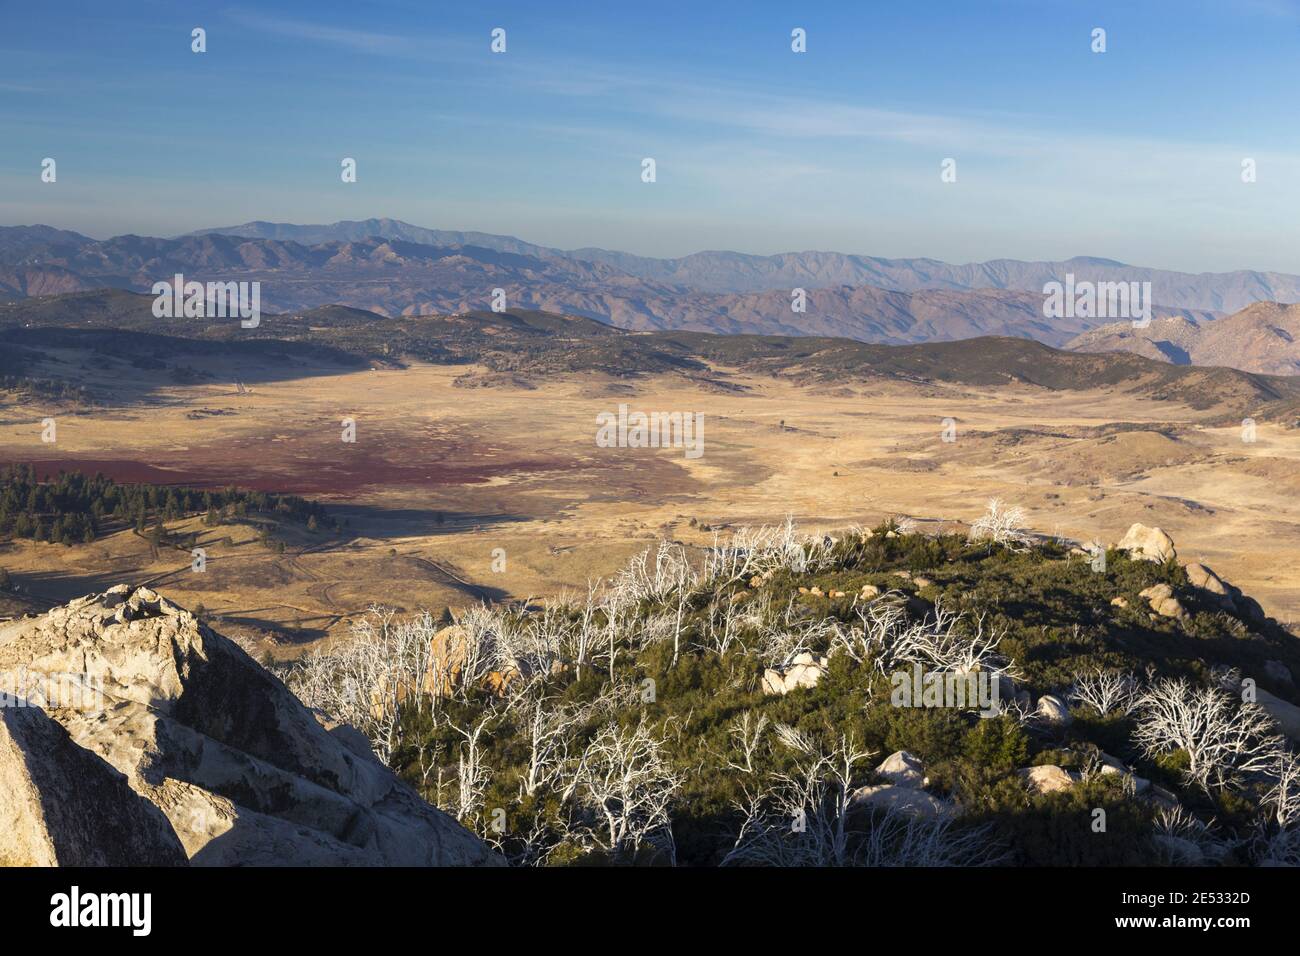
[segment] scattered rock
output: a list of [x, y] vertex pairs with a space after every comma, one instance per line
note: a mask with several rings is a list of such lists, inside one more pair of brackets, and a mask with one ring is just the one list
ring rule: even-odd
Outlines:
[[1257, 624], [1263, 624], [1268, 620], [1268, 616], [1259, 603], [1253, 598], [1242, 595], [1239, 591], [1234, 591], [1233, 596], [1234, 602], [1238, 610], [1246, 615], [1248, 619]]
[[1117, 758], [1104, 752], [1099, 752], [1099, 758], [1101, 762], [1100, 774], [1104, 776], [1120, 775], [1131, 781], [1133, 786], [1133, 793], [1138, 794], [1145, 793], [1151, 785], [1149, 780], [1133, 774], [1129, 767]]
[[1180, 619], [1186, 616], [1186, 610], [1178, 599], [1174, 597], [1172, 589], [1168, 584], [1160, 583], [1141, 591], [1139, 595], [1147, 599], [1153, 611], [1160, 616]]
[[1030, 789], [1039, 794], [1045, 794], [1067, 790], [1076, 782], [1078, 777], [1055, 765], [1043, 765], [1023, 769], [1018, 772], [1025, 780]]
[[1129, 552], [1131, 558], [1162, 563], [1176, 557], [1176, 551], [1173, 540], [1158, 527], [1148, 527], [1139, 523], [1134, 523], [1116, 547]]
[[885, 759], [881, 764], [876, 767], [876, 772], [887, 779], [892, 784], [902, 786], [921, 786], [925, 780], [923, 765], [918, 758], [906, 751], [897, 751]]
[[1130, 604], [1124, 596], [1117, 596], [1111, 600], [1110, 605], [1122, 608], [1127, 608]]
[[816, 686], [825, 672], [828, 662], [826, 657], [816, 657], [807, 651], [795, 656], [788, 665], [778, 668], [769, 668], [765, 670], [762, 682], [762, 690], [767, 696], [783, 695], [797, 688], [811, 688]]
[[1191, 584], [1196, 587], [1216, 595], [1227, 597], [1229, 593], [1223, 581], [1209, 568], [1199, 563], [1192, 563], [1185, 566], [1184, 570]]
[[954, 811], [951, 805], [920, 789], [891, 784], [861, 787], [850, 795], [850, 807], [854, 809], [873, 809], [898, 811], [921, 817], [932, 818], [946, 815]]
[[1020, 692], [1013, 679], [1007, 673], [1001, 672], [992, 675], [992, 683], [996, 688], [998, 701], [1004, 701], [1016, 700]]
[[1146, 798], [1152, 802], [1166, 809], [1172, 810], [1179, 808], [1181, 804], [1176, 795], [1170, 791], [1156, 785], [1151, 784], [1145, 794]]
[[865, 598], [873, 598], [879, 596], [881, 592], [880, 588], [872, 584], [863, 584], [858, 596]]
[[1068, 707], [1060, 697], [1048, 694], [1039, 698], [1036, 710], [1036, 715], [1046, 722], [1051, 724], [1063, 726], [1071, 724], [1072, 720]]
[[1147, 599], [1152, 602], [1165, 599], [1173, 596], [1173, 591], [1170, 585], [1163, 583], [1159, 583], [1141, 591], [1140, 596]]
[[1165, 617], [1179, 619], [1186, 617], [1186, 610], [1177, 598], [1166, 598], [1152, 605], [1153, 610], [1159, 615]]
[[922, 576], [913, 577], [913, 583], [919, 588], [930, 587], [934, 582], [930, 579]]

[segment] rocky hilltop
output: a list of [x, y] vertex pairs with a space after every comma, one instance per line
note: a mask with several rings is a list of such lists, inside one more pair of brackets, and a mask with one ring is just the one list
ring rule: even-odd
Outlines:
[[1125, 351], [1177, 365], [1223, 366], [1268, 375], [1300, 375], [1300, 306], [1268, 302], [1257, 302], [1232, 315], [1212, 321], [1200, 321], [1190, 316], [1173, 316], [1156, 319], [1145, 328], [1134, 328], [1131, 322], [1108, 324], [1083, 332], [1065, 345], [1067, 349], [1086, 352]]
[[0, 717], [0, 863], [107, 865], [162, 864], [225, 865], [467, 865], [496, 863], [497, 857], [486, 845], [445, 814], [429, 805], [374, 757], [361, 734], [309, 710], [279, 681], [234, 644], [155, 592], [121, 585], [34, 617], [0, 625], [0, 688], [8, 691]]

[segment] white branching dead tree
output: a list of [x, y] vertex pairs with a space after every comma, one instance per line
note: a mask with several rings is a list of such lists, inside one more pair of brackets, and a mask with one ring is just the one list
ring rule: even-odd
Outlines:
[[925, 817], [894, 809], [870, 811], [854, 809], [852, 800], [860, 765], [873, 755], [843, 735], [829, 750], [821, 747], [807, 735], [786, 724], [775, 725], [776, 740], [799, 755], [793, 772], [773, 775], [769, 787], [746, 791], [746, 800], [739, 805], [743, 818], [736, 841], [721, 865], [808, 866], [967, 866], [996, 865], [1006, 858], [1006, 850], [994, 841], [991, 827], [966, 825], [950, 816]]
[[769, 724], [769, 718], [765, 715], [759, 715], [755, 720], [753, 711], [745, 711], [742, 715], [736, 718], [729, 727], [729, 733], [734, 749], [738, 756], [727, 761], [727, 765], [733, 769], [748, 774], [754, 774], [756, 770], [754, 760], [764, 742], [765, 732]]
[[1156, 852], [1157, 862], [1164, 865], [1198, 865], [1210, 861], [1219, 861], [1236, 845], [1242, 841], [1225, 837], [1216, 831], [1213, 819], [1208, 824], [1181, 806], [1160, 809], [1155, 816], [1152, 842]]
[[949, 816], [925, 817], [892, 809], [873, 814], [865, 836], [855, 848], [854, 865], [869, 867], [973, 867], [996, 866], [1004, 864], [1010, 855], [1008, 848], [998, 844], [992, 827], [987, 825], [967, 825]]
[[1072, 702], [1089, 706], [1101, 716], [1119, 715], [1126, 716], [1131, 713], [1137, 705], [1140, 693], [1140, 684], [1133, 675], [1116, 671], [1106, 671], [1099, 668], [1086, 674], [1076, 674], [1069, 695]]
[[695, 584], [696, 576], [685, 547], [662, 540], [656, 549], [647, 549], [632, 558], [627, 565], [611, 579], [605, 602], [613, 608], [621, 611], [645, 601], [663, 601], [674, 593], [687, 590]]
[[783, 570], [798, 574], [816, 572], [832, 566], [834, 557], [834, 541], [823, 535], [804, 535], [799, 532], [791, 516], [783, 524], [775, 527], [740, 527], [727, 538], [715, 535], [714, 543], [707, 555], [703, 578], [714, 589], [739, 581], [746, 581], [755, 576]]
[[1024, 510], [1018, 506], [1008, 506], [999, 498], [988, 499], [986, 512], [972, 523], [969, 533], [969, 539], [974, 542], [988, 541], [1016, 551], [1025, 550], [1032, 543], [1032, 538], [1026, 528], [1027, 519]]
[[1227, 692], [1216, 688], [1194, 685], [1184, 678], [1173, 679], [1165, 678], [1154, 682], [1142, 692], [1135, 709], [1138, 718], [1134, 733], [1134, 741], [1151, 758], [1182, 749], [1188, 756], [1187, 779], [1204, 790], [1236, 782], [1244, 775], [1265, 771], [1275, 759], [1283, 742], [1270, 715], [1258, 704], [1240, 702]]
[[652, 846], [665, 854], [670, 863], [676, 862], [669, 807], [682, 782], [667, 760], [663, 740], [655, 735], [644, 717], [635, 727], [627, 728], [612, 721], [600, 729], [583, 752], [575, 777], [575, 796], [581, 806], [594, 814], [601, 824], [587, 828], [591, 838], [616, 859], [633, 859], [644, 846]]
[[285, 682], [306, 705], [322, 710], [336, 720], [352, 725], [366, 735], [379, 758], [387, 764], [401, 742], [400, 708], [407, 706], [422, 710], [435, 704], [423, 691], [431, 658], [431, 639], [437, 627], [428, 613], [403, 621], [396, 620], [393, 611], [373, 606], [365, 617], [352, 626], [350, 638], [336, 646], [305, 656], [290, 669]]
[[963, 616], [949, 610], [940, 602], [936, 602], [933, 614], [920, 621], [909, 620], [902, 603], [887, 596], [857, 608], [862, 627], [836, 633], [836, 645], [858, 663], [869, 664], [881, 675], [888, 676], [917, 664], [932, 672], [966, 674], [984, 670], [992, 675], [1010, 674], [1010, 662], [998, 651], [1002, 635], [987, 627], [985, 614]]
[[735, 844], [722, 861], [722, 865], [841, 866], [853, 864], [848, 824], [851, 799], [859, 766], [874, 754], [859, 747], [851, 737], [842, 736], [833, 748], [822, 748], [807, 735], [788, 725], [778, 723], [775, 727], [776, 740], [797, 754], [796, 770], [775, 775], [769, 787], [749, 794], [747, 802], [740, 807], [744, 817]]
[[520, 796], [532, 796], [545, 789], [549, 789], [561, 779], [570, 763], [575, 733], [584, 720], [583, 710], [542, 696], [537, 696], [535, 700], [524, 704], [525, 716], [522, 727], [528, 747], [528, 756], [520, 781]]
[[463, 823], [482, 832], [486, 832], [486, 821], [479, 819], [486, 789], [491, 780], [491, 771], [484, 761], [482, 737], [489, 723], [498, 715], [489, 709], [475, 724], [463, 727], [449, 721], [449, 726], [464, 738], [458, 757], [457, 797], [453, 813]]

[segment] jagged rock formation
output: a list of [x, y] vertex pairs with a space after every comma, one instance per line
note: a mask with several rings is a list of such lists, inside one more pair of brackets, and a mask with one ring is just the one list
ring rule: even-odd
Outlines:
[[0, 629], [0, 679], [12, 685], [15, 674], [77, 674], [88, 687], [102, 688], [102, 700], [80, 700], [75, 708], [51, 699], [44, 706], [79, 746], [96, 755], [125, 775], [131, 789], [165, 813], [193, 865], [450, 865], [494, 863], [497, 855], [448, 816], [430, 806], [374, 757], [355, 732], [314, 715], [276, 678], [234, 645], [152, 590], [121, 585], [102, 594], [81, 598], [38, 618], [14, 622]]
[[6, 694], [0, 697], [0, 866], [170, 866], [186, 864], [186, 853], [164, 814], [132, 790], [124, 776], [99, 757], [74, 743], [62, 726], [39, 709]]

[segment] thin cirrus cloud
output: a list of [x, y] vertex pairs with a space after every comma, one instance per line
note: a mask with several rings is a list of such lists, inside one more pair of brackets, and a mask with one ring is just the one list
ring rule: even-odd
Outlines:
[[341, 47], [357, 52], [382, 56], [409, 56], [435, 54], [441, 57], [453, 53], [464, 53], [466, 48], [463, 44], [420, 39], [410, 36], [328, 25], [308, 20], [270, 16], [237, 8], [228, 12], [228, 18], [241, 26], [266, 34]]

